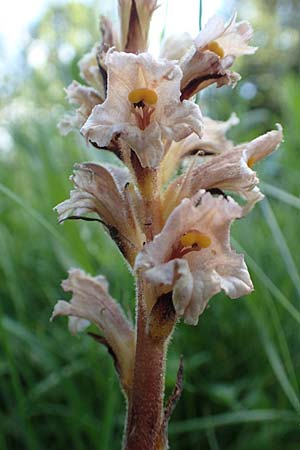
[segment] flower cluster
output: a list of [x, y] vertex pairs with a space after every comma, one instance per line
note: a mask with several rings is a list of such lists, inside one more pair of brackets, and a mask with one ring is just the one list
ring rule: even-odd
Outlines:
[[[182, 318], [186, 323], [195, 325], [211, 297], [222, 290], [232, 299], [251, 293], [253, 286], [243, 256], [232, 249], [230, 242], [230, 228], [233, 221], [246, 215], [263, 196], [258, 187], [259, 180], [254, 169], [256, 163], [277, 149], [282, 139], [281, 126], [247, 143], [236, 145], [225, 136], [228, 129], [240, 121], [233, 113], [225, 123], [202, 116], [199, 105], [195, 103], [195, 94], [214, 83], [219, 87], [227, 84], [235, 86], [241, 76], [230, 69], [237, 56], [254, 54], [256, 48], [248, 45], [252, 35], [252, 29], [248, 22], [237, 22], [235, 14], [226, 26], [220, 17], [212, 17], [194, 40], [186, 35], [168, 40], [163, 44], [160, 58], [155, 58], [146, 51], [150, 19], [157, 6], [156, 0], [138, 1], [119, 0], [121, 33], [115, 31], [107, 18], [101, 18], [102, 42], [79, 62], [80, 73], [87, 86], [74, 81], [66, 90], [68, 100], [79, 105], [74, 115], [64, 117], [59, 125], [63, 133], [78, 129], [89, 144], [97, 149], [113, 152], [119, 160], [119, 165], [85, 163], [77, 165], [72, 179], [75, 187], [69, 198], [56, 207], [60, 221], [75, 218], [86, 218], [91, 215], [102, 224], [115, 241], [138, 281], [147, 285], [152, 294], [144, 296], [142, 300], [147, 324], [153, 321], [153, 312], [158, 303], [171, 301], [176, 320]], [[70, 315], [70, 327], [74, 332], [94, 321], [101, 330], [106, 344], [114, 356], [124, 391], [129, 393], [134, 363], [135, 334], [117, 302], [109, 296], [104, 278], [94, 278], [74, 269], [62, 287], [73, 292], [71, 303], [61, 301], [55, 306], [54, 315]], [[237, 202], [230, 197], [231, 193], [236, 194]]]

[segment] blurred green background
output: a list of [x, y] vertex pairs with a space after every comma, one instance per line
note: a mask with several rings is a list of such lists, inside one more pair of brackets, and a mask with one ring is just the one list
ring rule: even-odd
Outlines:
[[[97, 223], [72, 222], [59, 226], [52, 208], [68, 196], [71, 185], [68, 179], [75, 162], [102, 159], [103, 153], [87, 147], [79, 134], [73, 133], [63, 139], [55, 126], [68, 107], [62, 90], [74, 79], [80, 80], [76, 62], [99, 39], [97, 21], [100, 5], [69, 2], [60, 6], [51, 6], [31, 28], [29, 37], [25, 38], [17, 62], [5, 68], [0, 93], [0, 213], [0, 450], [61, 450], [67, 447], [76, 450], [119, 450], [125, 410], [111, 360], [105, 350], [87, 336], [70, 337], [65, 318], [49, 324], [49, 317], [57, 298], [68, 298], [58, 285], [70, 266], [80, 267], [92, 274], [103, 273], [110, 280], [112, 295], [119, 299], [129, 315], [134, 315], [134, 291], [133, 280], [119, 254]], [[218, 119], [226, 119], [234, 110], [242, 121], [229, 135], [239, 143], [270, 130], [278, 121], [284, 126], [285, 140], [278, 152], [258, 166], [266, 199], [246, 218], [234, 225], [233, 233], [236, 247], [244, 251], [256, 289], [252, 296], [236, 301], [228, 300], [222, 294], [215, 297], [196, 328], [181, 324], [177, 327], [169, 353], [166, 391], [170, 392], [174, 384], [180, 354], [184, 355], [185, 373], [184, 391], [170, 425], [170, 445], [172, 450], [298, 450], [300, 442], [300, 332], [299, 210], [300, 126], [300, 1], [248, 0], [236, 4], [240, 18], [250, 20], [256, 30], [254, 44], [262, 47], [255, 56], [240, 59], [234, 68], [242, 74], [243, 79], [236, 88], [210, 89], [199, 98], [203, 111]], [[234, 3], [227, 8], [218, 2], [228, 18]]]

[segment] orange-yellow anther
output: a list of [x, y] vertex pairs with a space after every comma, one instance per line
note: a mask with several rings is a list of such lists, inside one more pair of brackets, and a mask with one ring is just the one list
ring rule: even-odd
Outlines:
[[134, 90], [129, 93], [128, 98], [129, 102], [130, 102], [134, 104], [141, 102], [143, 102], [147, 105], [153, 105], [157, 103], [158, 98], [157, 93], [153, 90], [146, 88], [139, 88]]
[[225, 54], [223, 48], [219, 45], [217, 41], [212, 41], [207, 45], [207, 49], [213, 52], [219, 56], [219, 57], [223, 58]]
[[180, 239], [181, 244], [185, 247], [191, 247], [195, 245], [196, 245], [200, 248], [206, 248], [210, 246], [211, 245], [211, 241], [210, 237], [200, 232], [195, 230], [196, 231], [190, 231], [183, 235]]
[[256, 158], [253, 156], [249, 158], [247, 162], [248, 167], [252, 168], [253, 166], [256, 162]]

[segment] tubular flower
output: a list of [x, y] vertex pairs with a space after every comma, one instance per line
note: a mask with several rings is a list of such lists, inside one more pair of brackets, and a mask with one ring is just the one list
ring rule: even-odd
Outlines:
[[253, 33], [252, 27], [250, 25], [247, 21], [236, 22], [236, 14], [234, 14], [227, 25], [225, 25], [223, 19], [217, 16], [213, 16], [207, 23], [204, 28], [200, 32], [195, 40], [195, 44], [199, 52], [200, 51], [210, 51], [216, 54], [221, 58], [228, 56], [238, 57], [237, 56], [254, 54], [257, 49], [256, 47], [252, 47], [248, 45], [249, 41], [252, 39]]
[[183, 76], [181, 84], [182, 94], [182, 98], [189, 98], [197, 92], [211, 84], [216, 82], [218, 87], [227, 84], [231, 84], [235, 85], [240, 78], [239, 74], [228, 70], [232, 65], [237, 56], [255, 54], [256, 47], [247, 46], [252, 37], [253, 31], [249, 23], [245, 21], [240, 22], [236, 22], [236, 14], [234, 14], [227, 25], [225, 25], [223, 19], [217, 16], [213, 16], [199, 33], [194, 42], [196, 49], [192, 49], [182, 63]]
[[232, 221], [242, 215], [242, 208], [231, 199], [220, 197], [215, 198], [209, 193], [202, 191], [192, 199], [183, 199], [169, 217], [160, 234], [156, 236], [152, 242], [147, 243], [137, 257], [135, 265], [135, 270], [142, 273], [143, 277], [156, 288], [157, 297], [171, 291], [174, 307], [178, 316], [183, 316], [186, 323], [197, 324], [199, 316], [204, 310], [210, 298], [223, 289], [229, 297], [236, 298], [250, 293], [253, 287], [242, 255], [238, 255], [230, 248], [229, 232]]
[[217, 121], [205, 116], [203, 118], [203, 124], [202, 137], [200, 138], [194, 133], [181, 141], [172, 143], [162, 162], [160, 169], [162, 181], [163, 183], [167, 182], [174, 173], [178, 167], [183, 158], [187, 156], [199, 154], [199, 156], [212, 155], [219, 154], [233, 149], [234, 145], [233, 142], [226, 137], [227, 131], [233, 126], [238, 124], [239, 120], [233, 112], [227, 121]]
[[188, 101], [180, 102], [180, 85], [181, 71], [179, 67], [171, 61], [163, 60], [155, 60], [150, 54], [144, 53], [137, 55], [112, 51], [107, 54], [106, 63], [108, 70], [108, 87], [107, 98], [102, 105], [97, 105], [81, 130], [86, 139], [101, 148], [108, 146], [114, 138], [121, 137], [135, 152], [143, 167], [156, 168], [164, 155], [164, 142], [173, 140], [178, 141], [194, 132], [200, 136], [201, 130], [201, 114], [198, 106]]
[[116, 166], [112, 166], [89, 163], [84, 163], [75, 166], [75, 173], [71, 178], [75, 186], [75, 190], [71, 191], [70, 198], [56, 206], [60, 222], [70, 219], [86, 218], [84, 214], [95, 213], [108, 230], [111, 235], [116, 242], [120, 250], [132, 265], [136, 254], [142, 246], [145, 238], [139, 225], [140, 221], [137, 214], [138, 206], [140, 199], [131, 182], [128, 170]]
[[68, 278], [62, 282], [63, 289], [67, 292], [71, 291], [73, 296], [70, 302], [61, 300], [55, 305], [51, 320], [58, 316], [69, 316], [69, 327], [72, 334], [82, 331], [92, 323], [98, 326], [104, 337], [96, 336], [97, 340], [106, 346], [113, 357], [123, 387], [126, 393], [131, 383], [133, 366], [133, 358], [135, 346], [135, 340], [134, 331], [132, 326], [127, 319], [121, 307], [108, 293], [108, 284], [106, 280], [103, 276], [92, 277], [77, 269], [70, 269]]
[[231, 150], [216, 156], [212, 157], [209, 161], [199, 165], [176, 179], [169, 185], [164, 195], [163, 204], [166, 218], [177, 204], [178, 205], [183, 198], [195, 195], [200, 189], [213, 190], [215, 189], [233, 192], [238, 194], [248, 202], [244, 207], [244, 214], [250, 210], [257, 201], [261, 200], [263, 196], [259, 190], [258, 186], [259, 180], [255, 172], [252, 168], [254, 164], [277, 149], [283, 138], [281, 125], [278, 125], [278, 129], [269, 132], [259, 137], [248, 143], [237, 146]]

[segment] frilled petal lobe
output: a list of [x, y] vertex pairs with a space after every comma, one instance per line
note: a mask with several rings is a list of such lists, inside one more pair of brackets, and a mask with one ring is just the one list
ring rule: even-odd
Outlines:
[[100, 219], [107, 227], [122, 252], [132, 264], [136, 253], [141, 247], [144, 240], [144, 236], [140, 228], [139, 219], [136, 212], [138, 204], [140, 200], [138, 195], [134, 189], [127, 169], [110, 165], [103, 165], [91, 163], [84, 163], [75, 166], [75, 171], [72, 179], [76, 188], [71, 193], [70, 198], [56, 206], [60, 223], [69, 218], [79, 218], [88, 213], [96, 213]]
[[253, 54], [257, 48], [248, 46], [248, 43], [252, 37], [253, 31], [249, 23], [245, 21], [241, 22], [236, 22], [236, 15], [234, 15], [226, 26], [221, 17], [213, 16], [207, 23], [196, 38], [194, 42], [195, 47], [186, 56], [183, 60], [181, 65], [183, 72], [183, 76], [181, 84], [182, 98], [187, 99], [212, 83], [217, 83], [217, 88], [227, 84], [234, 86], [240, 78], [239, 74], [229, 71], [237, 56]]
[[78, 63], [81, 78], [87, 82], [92, 88], [96, 89], [99, 94], [104, 101], [106, 95], [105, 90], [105, 86], [103, 77], [99, 69], [99, 66], [97, 60], [98, 46], [94, 46], [92, 50], [83, 56]]
[[212, 50], [208, 47], [210, 43], [215, 42], [220, 46], [225, 56], [229, 55], [234, 57], [244, 55], [256, 53], [255, 52], [257, 48], [248, 46], [248, 42], [252, 39], [253, 34], [253, 30], [250, 24], [246, 21], [236, 22], [236, 14], [234, 14], [226, 26], [222, 17], [217, 16], [213, 16], [199, 33], [195, 40], [195, 44], [198, 50]]
[[72, 292], [73, 296], [70, 302], [61, 300], [55, 305], [51, 320], [58, 316], [68, 316], [70, 331], [74, 334], [80, 331], [91, 323], [97, 325], [103, 334], [105, 341], [101, 341], [107, 346], [114, 356], [116, 365], [124, 390], [127, 392], [131, 382], [133, 365], [133, 359], [135, 348], [135, 336], [132, 326], [126, 318], [120, 306], [108, 293], [108, 284], [106, 280], [103, 276], [92, 277], [77, 269], [73, 269], [69, 271], [69, 277], [61, 284], [65, 292]]
[[187, 52], [193, 44], [193, 40], [188, 33], [181, 33], [183, 34], [173, 35], [169, 36], [162, 44], [160, 53], [160, 57], [169, 59], [170, 60], [180, 60]]
[[211, 154], [219, 154], [233, 149], [233, 142], [226, 137], [226, 133], [230, 130], [230, 128], [238, 124], [239, 124], [239, 120], [235, 113], [232, 113], [229, 118], [225, 121], [214, 120], [209, 117], [203, 117], [203, 135], [201, 139], [198, 139], [198, 148], [206, 153]]
[[208, 154], [219, 154], [233, 149], [233, 142], [226, 137], [227, 131], [233, 126], [239, 123], [239, 120], [233, 112], [227, 121], [217, 121], [205, 116], [203, 118], [203, 133], [201, 138], [194, 133], [190, 135], [186, 138], [180, 141], [172, 143], [165, 156], [160, 167], [162, 182], [166, 183], [173, 174], [184, 157], [198, 153], [202, 156]]
[[91, 113], [94, 106], [103, 102], [103, 99], [95, 89], [90, 87], [84, 86], [77, 82], [78, 81], [73, 81], [68, 87], [65, 91], [66, 91], [68, 101], [72, 104], [76, 104], [80, 106], [73, 115], [66, 115], [60, 122], [58, 126], [62, 134], [65, 135], [71, 131], [75, 129], [80, 129], [87, 119]]
[[[167, 291], [173, 290], [173, 301], [177, 314], [184, 317], [185, 322], [196, 325], [199, 316], [204, 310], [210, 298], [218, 292], [223, 289], [229, 297], [236, 298], [250, 293], [253, 287], [242, 255], [238, 255], [231, 249], [229, 232], [232, 221], [242, 215], [242, 208], [230, 198], [216, 197], [202, 191], [192, 199], [184, 199], [175, 209], [169, 217], [160, 234], [156, 236], [152, 242], [147, 243], [137, 257], [135, 267], [136, 271], [142, 271], [145, 278], [156, 287], [159, 295]], [[191, 243], [190, 247], [182, 248], [182, 237], [194, 233], [206, 236], [206, 245], [196, 247]]]
[[263, 198], [257, 186], [259, 181], [255, 171], [251, 167], [261, 159], [276, 150], [280, 144], [283, 138], [281, 125], [278, 125], [278, 129], [269, 132], [261, 136], [246, 144], [243, 144], [229, 151], [214, 157], [209, 161], [198, 166], [191, 171], [186, 176], [185, 174], [174, 180], [169, 186], [164, 195], [164, 209], [166, 217], [183, 198], [193, 196], [201, 189], [219, 189], [236, 193], [248, 201], [243, 209], [245, 214], [255, 203]]
[[[194, 132], [200, 136], [201, 130], [201, 114], [199, 109], [193, 102], [180, 102], [180, 81], [182, 73], [179, 67], [169, 60], [155, 60], [150, 54], [144, 53], [137, 55], [113, 51], [108, 53], [106, 62], [108, 69], [108, 92], [106, 101], [101, 105], [97, 105], [80, 132], [90, 141], [94, 142], [100, 147], [106, 147], [112, 139], [120, 137], [131, 146], [140, 160], [143, 167], [157, 167], [162, 159], [164, 151], [162, 140], [180, 140]], [[134, 104], [129, 101], [129, 95], [139, 89], [145, 89], [155, 92], [157, 99], [151, 107], [146, 106], [140, 102]]]
[[202, 52], [197, 50], [196, 48], [192, 48], [190, 52], [184, 57], [180, 65], [183, 73], [183, 76], [181, 82], [181, 99], [189, 99], [198, 92], [216, 82], [218, 88], [224, 85], [231, 85], [233, 88], [241, 78], [238, 73], [228, 70], [232, 65], [234, 61], [234, 56], [228, 56], [221, 58], [213, 52], [209, 51]]

